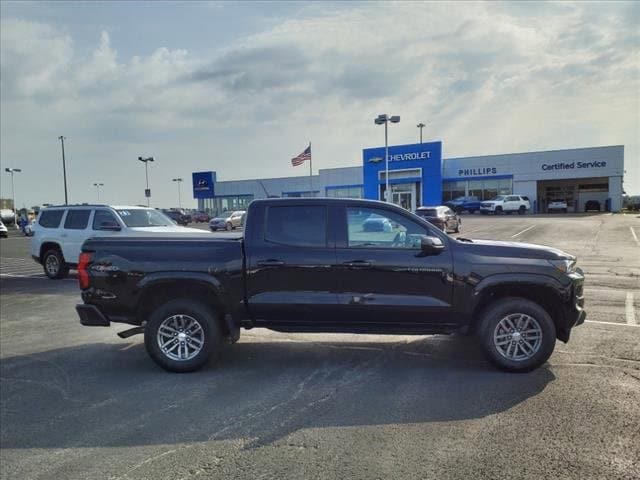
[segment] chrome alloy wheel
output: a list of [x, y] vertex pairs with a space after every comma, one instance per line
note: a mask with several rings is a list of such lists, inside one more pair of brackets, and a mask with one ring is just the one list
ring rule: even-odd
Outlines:
[[504, 357], [513, 361], [524, 361], [529, 359], [537, 353], [542, 343], [542, 329], [536, 319], [528, 315], [520, 313], [515, 313], [506, 316], [498, 322], [494, 331], [493, 338], [494, 345], [498, 352]]
[[204, 346], [204, 331], [198, 321], [192, 317], [187, 315], [174, 315], [165, 319], [158, 328], [157, 337], [157, 342], [160, 349], [168, 358], [178, 361], [184, 361], [191, 360], [200, 353]]
[[48, 274], [52, 276], [56, 276], [58, 274], [60, 267], [59, 261], [56, 255], [52, 254], [47, 256], [45, 263], [45, 267], [47, 271]]

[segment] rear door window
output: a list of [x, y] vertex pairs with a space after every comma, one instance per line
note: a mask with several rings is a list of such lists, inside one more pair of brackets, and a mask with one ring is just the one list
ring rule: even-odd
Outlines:
[[64, 213], [64, 210], [42, 210], [39, 215], [39, 225], [45, 228], [58, 228], [60, 224], [62, 217]]
[[327, 241], [327, 211], [325, 206], [309, 205], [299, 205], [295, 206], [274, 206], [268, 207], [265, 231], [265, 241], [285, 245], [312, 247], [326, 247]]
[[109, 227], [120, 226], [114, 215], [110, 211], [106, 210], [96, 210], [93, 221], [93, 230], [99, 230], [103, 227]]
[[91, 210], [79, 210], [69, 210], [66, 217], [64, 225], [64, 229], [70, 229], [79, 230], [86, 229], [91, 211]]

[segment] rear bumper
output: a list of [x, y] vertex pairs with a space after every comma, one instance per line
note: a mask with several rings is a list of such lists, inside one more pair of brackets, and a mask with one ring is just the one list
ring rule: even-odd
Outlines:
[[97, 326], [110, 327], [110, 321], [96, 306], [87, 304], [76, 304], [76, 310], [80, 318], [80, 323], [85, 326]]

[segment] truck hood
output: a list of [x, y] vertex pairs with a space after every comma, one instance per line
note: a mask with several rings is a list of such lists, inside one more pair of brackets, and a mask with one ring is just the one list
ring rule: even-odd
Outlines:
[[462, 248], [469, 252], [484, 255], [518, 258], [530, 258], [554, 260], [565, 259], [575, 260], [576, 257], [563, 251], [552, 247], [534, 244], [514, 242], [483, 240], [473, 240], [472, 243], [464, 242], [460, 242]]
[[152, 234], [159, 235], [157, 234], [180, 233], [190, 233], [188, 234], [198, 233], [210, 235], [210, 233], [204, 230], [178, 226], [176, 225], [174, 226], [143, 227], [131, 227], [127, 229], [129, 234], [129, 232], [142, 235], [148, 234]]

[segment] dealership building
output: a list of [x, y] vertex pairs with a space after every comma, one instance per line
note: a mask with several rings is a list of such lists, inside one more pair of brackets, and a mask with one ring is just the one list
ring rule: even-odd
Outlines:
[[[624, 169], [624, 146], [620, 145], [442, 159], [442, 141], [416, 144], [389, 146], [389, 187], [392, 202], [412, 210], [423, 205], [437, 205], [459, 196], [475, 196], [482, 200], [488, 200], [502, 194], [513, 194], [526, 196], [530, 199], [533, 213], [546, 212], [546, 207], [550, 201], [562, 199], [567, 202], [569, 212], [583, 212], [587, 201], [594, 200], [601, 204], [601, 209], [616, 212], [622, 208], [622, 185]], [[387, 182], [383, 147], [363, 149], [361, 166], [320, 169], [317, 175], [245, 180], [218, 180], [215, 171], [193, 172], [193, 194], [198, 202], [198, 209], [216, 213], [226, 210], [244, 210], [252, 200], [271, 197], [328, 197], [384, 199]]]

